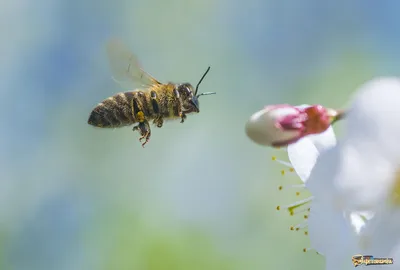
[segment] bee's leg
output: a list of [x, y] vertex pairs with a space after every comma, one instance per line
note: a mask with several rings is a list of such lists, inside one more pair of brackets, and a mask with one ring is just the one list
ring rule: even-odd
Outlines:
[[180, 95], [177, 89], [174, 89], [174, 95], [176, 99], [177, 103], [178, 110], [178, 114], [181, 118], [181, 122], [179, 123], [183, 123], [185, 121], [186, 117], [186, 116], [183, 111], [182, 101], [180, 97]]
[[187, 117], [185, 113], [183, 112], [180, 113], [181, 121], [180, 123], [183, 123], [186, 119]]
[[142, 143], [142, 147], [150, 140], [151, 132], [150, 126], [148, 122], [144, 117], [144, 115], [142, 111], [139, 111], [136, 116], [139, 121], [139, 123], [138, 125], [133, 127], [133, 131], [134, 131], [138, 130], [141, 135], [142, 136], [138, 139], [141, 143], [143, 139], [146, 140]]
[[[142, 144], [143, 149], [146, 143], [147, 144], [150, 139], [151, 135], [150, 125], [149, 124], [147, 120], [144, 122], [143, 122], [142, 133], [141, 131], [142, 136], [139, 139], [140, 142], [142, 142], [142, 140], [145, 140]], [[142, 124], [141, 122], [140, 124]]]
[[142, 140], [146, 140], [142, 143], [142, 148], [150, 139], [151, 135], [151, 131], [150, 126], [147, 120], [146, 120], [136, 125], [138, 126], [133, 127], [133, 131], [138, 130], [141, 135], [141, 136], [139, 139], [140, 142], [142, 142]]
[[153, 121], [154, 124], [159, 128], [161, 128], [163, 125], [163, 117], [161, 116], [157, 116]]

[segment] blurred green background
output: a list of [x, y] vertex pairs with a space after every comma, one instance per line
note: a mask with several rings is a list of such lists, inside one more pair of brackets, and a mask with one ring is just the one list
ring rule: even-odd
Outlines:
[[[9, 270], [126, 270], [202, 270], [323, 269], [325, 260], [314, 252], [303, 253], [302, 248], [310, 246], [307, 237], [301, 232], [291, 232], [289, 227], [302, 221], [302, 217], [276, 211], [275, 206], [289, 203], [299, 198], [291, 191], [277, 191], [279, 185], [299, 181], [293, 173], [282, 176], [280, 172], [284, 168], [271, 160], [273, 154], [285, 160], [285, 152], [256, 146], [244, 134], [244, 124], [250, 115], [267, 104], [285, 103], [298, 104], [320, 104], [336, 108], [345, 106], [350, 95], [360, 84], [377, 75], [399, 75], [400, 59], [400, 1], [351, 1], [209, 0], [195, 1], [173, 0], [122, 1], [68, 0], [3, 0], [0, 13], [2, 41], [0, 93], [2, 122], [0, 146], [0, 205], [0, 268]], [[101, 100], [123, 90], [112, 80], [104, 45], [111, 38], [119, 38], [138, 56], [145, 70], [161, 81], [188, 82], [195, 84], [209, 64], [212, 68], [201, 87], [201, 91], [216, 91], [217, 95], [200, 98], [200, 115], [190, 115], [185, 123], [167, 122], [162, 129], [153, 129], [152, 139], [143, 150], [131, 128], [100, 130], [86, 124], [90, 111]]]

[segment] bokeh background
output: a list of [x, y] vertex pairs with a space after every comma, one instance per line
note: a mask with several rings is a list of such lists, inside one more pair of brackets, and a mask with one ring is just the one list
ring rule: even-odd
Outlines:
[[[174, 0], [121, 1], [87, 0], [3, 0], [0, 11], [1, 30], [0, 91], [2, 126], [0, 145], [0, 268], [8, 270], [165, 270], [324, 269], [324, 258], [312, 252], [301, 252], [309, 243], [303, 232], [291, 232], [289, 227], [300, 222], [303, 218], [276, 211], [276, 205], [289, 203], [299, 198], [294, 191], [277, 190], [278, 185], [299, 181], [294, 174], [281, 175], [282, 166], [270, 160], [274, 154], [285, 160], [285, 152], [256, 146], [244, 134], [244, 124], [250, 115], [267, 104], [281, 103], [302, 104], [321, 104], [335, 108], [344, 107], [353, 91], [365, 81], [379, 75], [400, 75], [400, 1], [354, 1], [206, 0], [196, 1]], [[124, 90], [112, 80], [104, 45], [111, 38], [121, 39], [139, 57], [144, 68], [159, 80], [196, 83], [209, 64], [212, 68], [201, 87], [201, 91], [216, 91], [217, 95], [201, 98], [201, 114], [188, 117], [184, 124], [169, 122], [161, 129], [154, 129], [150, 143], [143, 150], [131, 128], [100, 130], [86, 124], [91, 108], [103, 99]]]

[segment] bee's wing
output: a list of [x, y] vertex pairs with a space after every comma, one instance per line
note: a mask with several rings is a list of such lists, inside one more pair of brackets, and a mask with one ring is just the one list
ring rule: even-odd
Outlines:
[[147, 87], [151, 86], [155, 84], [162, 84], [154, 78], [149, 74], [142, 69], [136, 56], [132, 53], [129, 50], [124, 44], [119, 41], [115, 40], [110, 40], [107, 45], [107, 53], [110, 66], [113, 75], [113, 79], [122, 86], [128, 88], [132, 89], [138, 86], [143, 86]]

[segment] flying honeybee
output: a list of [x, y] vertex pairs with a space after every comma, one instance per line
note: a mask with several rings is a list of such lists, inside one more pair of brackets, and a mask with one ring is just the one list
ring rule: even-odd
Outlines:
[[195, 88], [189, 83], [183, 83], [177, 84], [170, 82], [163, 84], [144, 71], [141, 67], [135, 55], [130, 52], [123, 44], [117, 41], [110, 41], [107, 45], [107, 52], [110, 65], [115, 80], [120, 83], [128, 82], [129, 86], [132, 90], [134, 84], [140, 84], [142, 88], [131, 91], [119, 93], [100, 102], [92, 111], [88, 120], [88, 124], [102, 128], [116, 128], [139, 123], [133, 127], [133, 131], [139, 131], [141, 136], [139, 139], [143, 147], [150, 140], [151, 132], [149, 121], [153, 120], [153, 123], [159, 128], [163, 127], [164, 120], [173, 119], [181, 119], [181, 124], [185, 121], [187, 114], [194, 113], [199, 113], [199, 103], [198, 98], [203, 95], [215, 94], [215, 92], [209, 92], [198, 94], [198, 89], [200, 84], [210, 69], [210, 66], [203, 75]]

